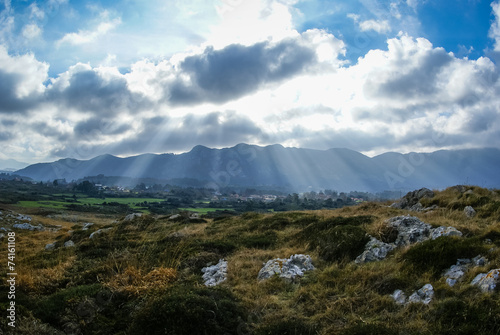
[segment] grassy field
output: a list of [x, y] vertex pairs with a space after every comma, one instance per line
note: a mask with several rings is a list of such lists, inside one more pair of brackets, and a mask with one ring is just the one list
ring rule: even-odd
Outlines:
[[[191, 222], [169, 220], [167, 216], [144, 215], [131, 220], [124, 220], [124, 215], [103, 215], [92, 213], [64, 216], [32, 215], [34, 224], [62, 226], [60, 231], [16, 231], [16, 309], [18, 317], [17, 334], [189, 334], [243, 334], [378, 335], [491, 334], [500, 334], [500, 290], [486, 294], [469, 284], [475, 276], [500, 267], [500, 192], [470, 187], [464, 192], [448, 189], [422, 202], [439, 207], [429, 212], [413, 212], [389, 207], [387, 203], [369, 203], [340, 209], [263, 214], [251, 212], [221, 219]], [[399, 215], [412, 215], [433, 226], [452, 226], [463, 232], [463, 237], [444, 237], [395, 249], [383, 261], [357, 265], [354, 260], [364, 247], [368, 234], [382, 240], [390, 240], [393, 236], [385, 221]], [[276, 277], [261, 282], [256, 278], [264, 262], [276, 258], [287, 258], [295, 254], [310, 254], [315, 268], [293, 282]], [[472, 253], [480, 253], [488, 259], [488, 264], [471, 268], [454, 287], [448, 287], [441, 271]], [[429, 283], [434, 287], [435, 295], [430, 305], [419, 303], [397, 305], [390, 295], [398, 288], [408, 295]], [[218, 263], [221, 258], [228, 262], [228, 279], [217, 287], [205, 287], [201, 268]], [[472, 205], [478, 213], [474, 218], [466, 218], [463, 208]], [[0, 289], [8, 290], [5, 270], [0, 276]], [[90, 239], [90, 234], [102, 228], [110, 228]], [[87, 230], [81, 229], [86, 221], [95, 223]], [[55, 242], [55, 249], [45, 250], [45, 244]], [[74, 247], [63, 247], [69, 239], [75, 243]], [[4, 321], [0, 326], [2, 332], [9, 333]], [[2, 300], [0, 307], [5, 311], [7, 304]], [[4, 238], [0, 243], [5, 251], [6, 243]]]
[[179, 208], [179, 210], [185, 211], [196, 212], [200, 214], [206, 214], [210, 212], [214, 212], [218, 210], [222, 211], [225, 210], [232, 210], [232, 208]]
[[19, 204], [20, 207], [29, 208], [43, 208], [60, 209], [64, 209], [67, 205], [71, 204], [88, 205], [100, 205], [105, 202], [110, 203], [114, 203], [125, 204], [134, 209], [139, 209], [142, 207], [137, 205], [138, 204], [146, 202], [148, 203], [152, 203], [164, 201], [164, 199], [150, 198], [101, 198], [85, 197], [79, 196], [81, 197], [77, 197], [77, 202], [69, 202], [74, 199], [71, 197], [67, 197], [67, 201], [40, 200], [38, 201], [20, 201]]

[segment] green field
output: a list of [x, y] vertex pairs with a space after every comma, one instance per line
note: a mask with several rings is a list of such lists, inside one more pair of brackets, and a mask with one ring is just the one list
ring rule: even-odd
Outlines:
[[185, 211], [196, 212], [200, 214], [206, 214], [210, 212], [214, 212], [218, 210], [222, 211], [225, 210], [234, 210], [231, 208], [179, 208], [179, 210]]
[[[138, 209], [142, 207], [136, 205], [139, 203], [144, 203], [145, 201], [149, 203], [160, 202], [165, 199], [149, 198], [105, 198], [81, 197], [77, 197], [77, 202], [61, 201], [48, 200], [32, 201], [20, 201], [19, 204], [21, 207], [30, 208], [41, 208], [64, 209], [68, 205], [72, 204], [85, 205], [100, 205], [104, 202], [110, 203], [115, 202], [113, 203], [125, 204], [134, 209]], [[72, 197], [68, 197], [68, 200], [72, 200]]]

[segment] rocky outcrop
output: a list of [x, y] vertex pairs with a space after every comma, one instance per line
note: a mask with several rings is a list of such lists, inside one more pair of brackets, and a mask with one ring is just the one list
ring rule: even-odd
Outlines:
[[434, 296], [434, 290], [432, 284], [426, 284], [420, 289], [412, 293], [408, 299], [406, 299], [406, 296], [402, 290], [395, 290], [391, 296], [398, 305], [403, 305], [411, 303], [418, 303], [429, 304]]
[[94, 223], [88, 222], [86, 223], [84, 223], [82, 229], [83, 230], [88, 230], [92, 225], [93, 227]]
[[365, 251], [361, 255], [356, 258], [355, 263], [360, 264], [370, 262], [377, 261], [385, 259], [388, 253], [397, 247], [393, 244], [385, 243], [373, 237], [370, 237], [370, 241], [365, 245]]
[[280, 258], [269, 260], [258, 273], [258, 279], [263, 280], [268, 279], [276, 275], [280, 277], [290, 281], [294, 281], [298, 277], [302, 277], [306, 271], [310, 271], [315, 269], [312, 263], [310, 255], [296, 254], [287, 259], [280, 259]]
[[127, 215], [124, 219], [124, 220], [122, 221], [127, 222], [134, 220], [134, 219], [142, 216], [142, 213], [134, 213]]
[[205, 286], [210, 287], [216, 286], [223, 282], [227, 279], [227, 272], [228, 262], [221, 258], [218, 263], [218, 264], [202, 268], [203, 275], [202, 277], [204, 281]]
[[28, 223], [19, 223], [15, 224], [11, 227], [18, 229], [34, 231], [43, 231], [46, 229], [41, 224], [34, 226]]
[[446, 279], [446, 283], [451, 287], [453, 287], [465, 274], [469, 270], [471, 266], [484, 266], [488, 261], [486, 258], [479, 255], [472, 259], [458, 259], [456, 264], [451, 266], [448, 270], [445, 271], [443, 275]]
[[433, 229], [432, 230], [431, 236], [432, 240], [442, 236], [453, 236], [462, 237], [463, 234], [455, 228], [454, 227], [450, 227], [440, 226], [440, 227]]
[[486, 293], [490, 293], [494, 291], [499, 280], [500, 274], [500, 269], [496, 269], [492, 270], [487, 273], [483, 273], [479, 274], [475, 277], [471, 283], [471, 285], [478, 286], [481, 291]]
[[425, 210], [420, 202], [421, 199], [426, 197], [430, 198], [434, 197], [434, 192], [426, 188], [421, 189], [417, 190], [408, 193], [402, 198], [396, 202], [391, 205], [392, 208], [403, 209], [415, 211], [420, 211]]
[[432, 233], [432, 229], [431, 225], [423, 222], [416, 217], [408, 216], [398, 216], [388, 220], [388, 226], [394, 228], [398, 230], [398, 235], [394, 244], [399, 247], [402, 246], [406, 246], [417, 242], [421, 242], [426, 240], [430, 238]]
[[112, 229], [111, 226], [110, 228], [106, 228], [100, 229], [90, 234], [89, 238], [92, 239], [99, 235], [101, 235], [101, 234], [106, 232]]
[[466, 206], [464, 209], [464, 214], [465, 214], [467, 218], [472, 218], [476, 216], [476, 212], [473, 207], [469, 206]]

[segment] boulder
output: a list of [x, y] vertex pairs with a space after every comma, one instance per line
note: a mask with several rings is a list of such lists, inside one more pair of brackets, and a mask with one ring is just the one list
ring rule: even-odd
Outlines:
[[98, 235], [99, 235], [112, 229], [113, 228], [103, 228], [105, 229], [100, 229], [90, 234], [89, 239], [92, 239]]
[[429, 304], [433, 298], [434, 294], [433, 286], [431, 284], [427, 284], [422, 287], [422, 288], [415, 292], [409, 297], [408, 302], [411, 303], [418, 303]]
[[463, 234], [455, 228], [453, 227], [447, 227], [441, 226], [432, 230], [431, 237], [433, 240], [439, 237], [444, 236], [455, 236], [462, 237]]
[[75, 245], [75, 244], [72, 240], [68, 240], [70, 241], [66, 241], [64, 244], [64, 247], [74, 247]]
[[134, 213], [127, 215], [124, 219], [124, 220], [122, 221], [127, 222], [134, 220], [134, 219], [142, 216], [142, 213]]
[[394, 292], [391, 296], [395, 301], [397, 305], [402, 305], [406, 304], [406, 296], [402, 290], [396, 289]]
[[202, 268], [203, 275], [202, 277], [204, 281], [205, 286], [210, 287], [216, 286], [223, 282], [227, 279], [227, 272], [228, 262], [223, 259], [220, 259], [218, 264]]
[[389, 226], [398, 230], [398, 235], [395, 242], [395, 246], [406, 246], [418, 242], [424, 241], [430, 238], [432, 233], [432, 229], [430, 225], [421, 221], [417, 217], [407, 216], [398, 216], [388, 220], [388, 224]]
[[494, 269], [487, 273], [483, 273], [479, 274], [475, 277], [471, 283], [471, 285], [478, 286], [482, 292], [488, 293], [493, 292], [499, 280], [500, 273], [500, 269]]
[[396, 245], [392, 244], [385, 243], [373, 237], [370, 237], [370, 241], [366, 244], [364, 252], [356, 258], [355, 263], [360, 264], [369, 262], [382, 260], [386, 258], [387, 254], [391, 251], [395, 249]]
[[465, 214], [467, 218], [472, 218], [476, 216], [476, 212], [473, 207], [469, 206], [466, 206], [464, 209], [464, 214]]
[[287, 259], [281, 259], [279, 258], [271, 260], [264, 264], [263, 268], [259, 271], [258, 275], [258, 279], [261, 280], [269, 279], [275, 275], [290, 281], [294, 281], [298, 277], [302, 277], [306, 271], [315, 270], [310, 255], [296, 254]]
[[403, 198], [396, 202], [391, 205], [392, 208], [412, 210], [413, 211], [422, 211], [423, 207], [420, 201], [422, 198], [426, 197], [430, 198], [434, 197], [434, 192], [426, 188], [421, 189], [417, 190], [407, 193]]
[[36, 226], [34, 226], [28, 223], [18, 223], [13, 225], [13, 228], [26, 230], [35, 231], [33, 230], [39, 231], [43, 231], [44, 229], [44, 227], [40, 224]]
[[51, 250], [55, 249], [56, 245], [56, 242], [52, 242], [54, 243], [46, 244], [45, 249], [46, 250]]
[[458, 259], [456, 264], [451, 266], [449, 269], [445, 271], [443, 275], [446, 279], [446, 283], [451, 287], [453, 287], [465, 274], [471, 266], [483, 266], [489, 261], [484, 257], [479, 255], [471, 259]]
[[84, 223], [83, 226], [82, 230], [88, 230], [90, 227], [94, 225], [94, 223], [87, 222], [89, 223]]

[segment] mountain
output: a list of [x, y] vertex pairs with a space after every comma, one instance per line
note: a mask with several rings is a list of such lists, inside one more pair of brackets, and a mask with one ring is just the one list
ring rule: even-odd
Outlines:
[[0, 159], [0, 170], [3, 171], [7, 171], [11, 172], [17, 170], [27, 167], [30, 164], [19, 162], [13, 159], [9, 159], [3, 160], [5, 159]]
[[85, 177], [98, 175], [167, 180], [197, 179], [205, 186], [215, 188], [228, 186], [239, 187], [283, 187], [296, 191], [331, 189], [339, 191], [349, 191], [353, 190], [375, 192], [386, 190], [411, 190], [422, 187], [441, 188], [458, 184], [473, 184], [485, 187], [500, 187], [500, 175], [497, 170], [500, 165], [500, 149], [473, 149], [449, 151], [445, 150], [428, 153], [411, 153], [407, 154], [387, 153], [371, 158], [353, 150], [339, 148], [326, 150], [319, 150], [295, 148], [286, 148], [280, 145], [274, 145], [263, 147], [253, 145], [239, 144], [234, 147], [221, 149], [211, 149], [200, 145], [195, 147], [189, 152], [177, 155], [171, 154], [146, 154], [125, 158], [121, 158], [110, 155], [102, 155], [89, 160], [63, 159], [55, 162], [34, 164], [15, 172], [20, 175], [43, 181], [58, 179], [77, 180]]

